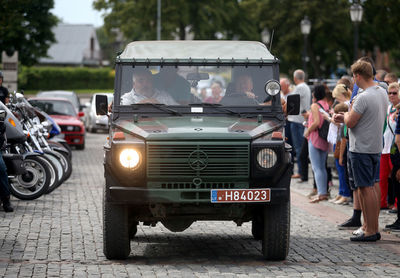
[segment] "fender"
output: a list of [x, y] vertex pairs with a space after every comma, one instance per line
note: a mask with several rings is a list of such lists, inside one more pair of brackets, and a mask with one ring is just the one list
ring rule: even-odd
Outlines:
[[27, 152], [22, 154], [21, 153], [23, 160], [24, 160], [29, 157], [36, 156], [40, 156], [44, 153], [36, 152]]

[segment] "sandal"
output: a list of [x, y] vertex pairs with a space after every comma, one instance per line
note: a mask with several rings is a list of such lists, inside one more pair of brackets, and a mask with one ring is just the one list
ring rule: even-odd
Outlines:
[[312, 199], [311, 199], [309, 203], [319, 203], [317, 202], [328, 200], [328, 195], [318, 195], [318, 196]]

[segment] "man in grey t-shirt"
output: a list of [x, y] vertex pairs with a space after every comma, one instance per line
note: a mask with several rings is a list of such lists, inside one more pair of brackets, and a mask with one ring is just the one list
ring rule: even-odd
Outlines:
[[[304, 118], [302, 115], [303, 111], [307, 111], [310, 110], [311, 102], [311, 92], [308, 86], [305, 82], [305, 74], [303, 70], [298, 69], [294, 72], [293, 76], [296, 87], [289, 95], [293, 95], [296, 94], [300, 95], [300, 111], [299, 115], [289, 115], [287, 121], [290, 127], [291, 136], [293, 144], [296, 154], [298, 169], [299, 173], [292, 176], [294, 178], [300, 178], [303, 171], [303, 166], [300, 160], [300, 155], [302, 147], [303, 142], [304, 126], [303, 127]], [[304, 177], [301, 178], [304, 179]]]
[[378, 222], [380, 201], [374, 183], [379, 160], [383, 145], [382, 140], [383, 129], [387, 107], [389, 103], [386, 91], [375, 83], [373, 79], [372, 66], [368, 62], [362, 61], [358, 61], [351, 66], [355, 83], [364, 91], [358, 94], [352, 105], [350, 112], [334, 115], [334, 122], [344, 122], [349, 129], [350, 144], [349, 151], [349, 156], [351, 164], [349, 171], [352, 175], [361, 206], [362, 211], [365, 222], [365, 229], [362, 234], [350, 238], [351, 241], [377, 241], [380, 237]]

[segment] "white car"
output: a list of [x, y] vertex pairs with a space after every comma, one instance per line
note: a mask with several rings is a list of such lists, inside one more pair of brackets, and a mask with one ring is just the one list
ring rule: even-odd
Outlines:
[[108, 103], [111, 103], [113, 99], [113, 94], [111, 93], [95, 93], [97, 94], [93, 94], [91, 98], [85, 114], [86, 115], [85, 122], [85, 127], [88, 132], [97, 132], [97, 130], [103, 130], [107, 131], [109, 127], [108, 116], [106, 115], [100, 116], [96, 115], [96, 105], [95, 103], [96, 95], [106, 95], [108, 99]]

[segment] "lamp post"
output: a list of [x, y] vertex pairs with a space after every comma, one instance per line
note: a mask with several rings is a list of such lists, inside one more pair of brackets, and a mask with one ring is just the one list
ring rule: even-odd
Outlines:
[[362, 20], [363, 13], [363, 9], [361, 5], [357, 3], [355, 3], [351, 5], [350, 10], [350, 14], [351, 20], [354, 24], [354, 61], [357, 60], [358, 56], [358, 40], [359, 36], [358, 27], [359, 24]]
[[262, 41], [267, 47], [268, 48], [267, 44], [270, 42], [270, 33], [268, 29], [269, 28], [264, 28], [261, 33], [261, 39]]
[[311, 22], [306, 15], [303, 20], [302, 19], [300, 24], [301, 30], [302, 35], [303, 33], [304, 39], [303, 60], [303, 69], [306, 73], [307, 71], [307, 63], [308, 59], [307, 52], [307, 37], [310, 33], [311, 27]]
[[157, 40], [161, 40], [161, 0], [158, 0], [157, 3]]

